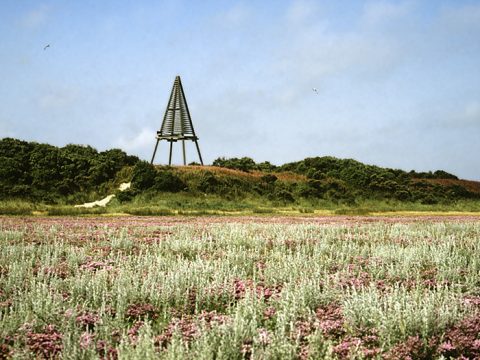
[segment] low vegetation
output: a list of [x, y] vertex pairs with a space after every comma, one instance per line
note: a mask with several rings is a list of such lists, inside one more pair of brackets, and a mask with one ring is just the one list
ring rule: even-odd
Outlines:
[[343, 217], [307, 219], [289, 218], [233, 218], [229, 220], [214, 218], [21, 218], [0, 218], [0, 358], [115, 359], [119, 358], [200, 359], [416, 359], [453, 358], [472, 359], [480, 357], [480, 285], [478, 276], [480, 260], [480, 226], [478, 221], [455, 219], [440, 221], [385, 219], [375, 222], [362, 218], [346, 221]]

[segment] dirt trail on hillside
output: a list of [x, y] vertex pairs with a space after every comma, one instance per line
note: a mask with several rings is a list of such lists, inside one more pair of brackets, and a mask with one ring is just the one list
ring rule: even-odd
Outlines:
[[[78, 208], [82, 207], [87, 208], [94, 208], [92, 207], [99, 206], [104, 207], [116, 196], [113, 194], [111, 194], [102, 199], [92, 202], [86, 203], [79, 205], [75, 205], [74, 207]], [[131, 187], [131, 182], [127, 183], [121, 183], [118, 189], [121, 191], [125, 191]]]

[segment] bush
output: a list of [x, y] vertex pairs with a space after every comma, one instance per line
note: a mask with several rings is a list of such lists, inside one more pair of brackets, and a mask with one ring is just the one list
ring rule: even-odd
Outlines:
[[397, 190], [394, 194], [394, 198], [399, 200], [402, 201], [406, 201], [411, 199], [411, 195], [409, 191], [405, 190]]
[[438, 203], [438, 199], [437, 199], [431, 194], [427, 194], [421, 201], [422, 204], [427, 205], [433, 205]]
[[122, 191], [117, 193], [116, 196], [117, 200], [121, 203], [129, 202], [137, 195], [137, 191], [133, 189], [127, 189], [129, 190]]
[[[318, 190], [313, 183], [312, 185], [312, 181], [308, 181], [307, 183], [301, 183], [297, 185], [296, 189], [296, 193], [297, 193], [299, 197], [306, 198], [317, 198], [321, 196], [321, 191], [319, 186]], [[319, 180], [318, 183], [320, 183]]]
[[445, 171], [441, 170], [438, 170], [433, 173], [434, 177], [434, 178], [439, 179], [451, 179], [458, 180], [458, 177]]
[[274, 165], [267, 161], [261, 163], [258, 163], [256, 166], [256, 170], [267, 172], [271, 172], [276, 170], [277, 167]]
[[275, 175], [271, 174], [267, 174], [263, 176], [262, 175], [261, 180], [264, 182], [268, 184], [274, 184], [277, 180], [278, 179]]
[[246, 172], [248, 172], [256, 169], [256, 164], [254, 160], [248, 157], [238, 158], [234, 158], [228, 159], [221, 157], [222, 158], [218, 158], [213, 162], [213, 166], [225, 167], [227, 168], [239, 170]]
[[153, 187], [155, 190], [165, 192], [178, 192], [184, 190], [188, 190], [187, 185], [176, 175], [170, 171], [166, 170], [158, 172], [155, 178], [155, 183]]
[[459, 185], [453, 185], [448, 188], [448, 193], [450, 197], [457, 198], [462, 198], [466, 199], [471, 198], [475, 198], [475, 194], [469, 191], [465, 188]]
[[149, 163], [145, 161], [139, 161], [135, 166], [133, 170], [132, 181], [132, 187], [138, 190], [145, 190], [151, 188], [155, 184], [157, 173], [154, 166]]
[[203, 175], [197, 187], [198, 190], [205, 193], [210, 193], [215, 192], [218, 187], [220, 184], [220, 182], [212, 172], [208, 171], [206, 171]]
[[274, 195], [274, 199], [277, 200], [287, 203], [290, 203], [295, 201], [295, 199], [292, 194], [292, 193], [287, 190], [283, 189], [282, 189], [277, 190], [276, 188], [276, 190], [273, 195]]
[[347, 199], [351, 197], [351, 194], [345, 183], [343, 181], [331, 178], [321, 181], [321, 185], [326, 198], [330, 200], [334, 200]]
[[121, 150], [117, 149], [108, 150], [100, 153], [92, 147], [70, 144], [60, 148], [52, 145], [21, 141], [14, 139], [5, 138], [0, 140], [0, 198], [19, 198], [57, 203], [74, 194], [95, 191], [103, 187], [114, 179], [117, 173], [127, 166], [132, 166], [138, 161], [137, 157], [129, 156]]
[[326, 178], [327, 176], [321, 171], [313, 169], [315, 168], [310, 168], [306, 173], [307, 178], [317, 180], [322, 180]]

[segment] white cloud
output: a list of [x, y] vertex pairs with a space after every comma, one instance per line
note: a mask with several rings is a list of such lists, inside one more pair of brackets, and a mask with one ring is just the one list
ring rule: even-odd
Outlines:
[[118, 138], [115, 142], [115, 146], [120, 148], [128, 153], [137, 153], [144, 152], [151, 149], [154, 143], [156, 131], [150, 128], [142, 128], [138, 133], [131, 137], [123, 137]]
[[33, 29], [37, 28], [45, 24], [48, 18], [50, 11], [50, 7], [46, 5], [42, 5], [32, 10], [31, 10], [22, 17], [19, 24], [23, 27]]

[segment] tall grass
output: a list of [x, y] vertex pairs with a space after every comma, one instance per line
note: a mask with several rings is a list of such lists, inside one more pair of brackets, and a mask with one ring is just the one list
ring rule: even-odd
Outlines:
[[304, 199], [291, 203], [285, 203], [249, 196], [236, 199], [226, 199], [218, 195], [206, 194], [200, 196], [186, 193], [146, 193], [135, 197], [132, 201], [122, 203], [115, 198], [105, 207], [83, 208], [76, 208], [71, 204], [62, 203], [57, 205], [30, 202], [21, 200], [0, 201], [0, 215], [40, 215], [67, 216], [110, 214], [116, 214], [120, 213], [145, 216], [182, 215], [258, 214], [273, 214], [278, 213], [301, 214], [312, 214], [317, 213], [343, 215], [371, 215], [394, 212], [402, 212], [419, 214], [440, 213], [480, 213], [480, 202], [472, 200], [459, 201], [449, 204], [439, 204], [429, 205], [396, 201], [372, 200], [359, 200], [355, 203], [351, 204], [320, 199], [308, 201]]
[[30, 215], [36, 211], [45, 211], [45, 205], [36, 205], [35, 203], [19, 200], [5, 200], [0, 202], [0, 215]]

